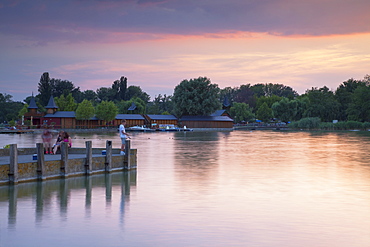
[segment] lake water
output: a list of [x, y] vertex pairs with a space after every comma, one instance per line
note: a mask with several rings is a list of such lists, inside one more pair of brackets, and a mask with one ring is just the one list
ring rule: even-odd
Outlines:
[[[138, 170], [133, 172], [124, 172], [20, 184], [13, 186], [0, 186], [0, 247], [18, 246], [224, 246], [298, 247], [370, 247], [370, 132], [295, 132], [273, 131], [239, 131], [230, 132], [181, 132], [133, 133], [132, 148], [138, 149]], [[87, 140], [93, 140], [93, 147], [105, 147], [105, 140], [112, 140], [114, 149], [121, 145], [118, 133], [103, 134], [72, 134], [74, 147], [84, 147]], [[32, 147], [41, 140], [39, 135], [30, 134], [18, 135], [8, 135], [2, 134], [0, 145], [15, 143], [20, 147]]]

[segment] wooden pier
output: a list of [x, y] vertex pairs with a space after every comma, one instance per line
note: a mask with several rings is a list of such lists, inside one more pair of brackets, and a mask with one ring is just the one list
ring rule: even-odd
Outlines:
[[54, 155], [44, 154], [44, 147], [43, 143], [37, 143], [35, 148], [18, 148], [16, 144], [11, 144], [9, 149], [0, 149], [0, 184], [16, 184], [20, 182], [24, 182], [57, 178], [65, 178], [71, 176], [79, 176], [90, 175], [96, 173], [108, 173], [118, 171], [136, 169], [137, 163], [137, 149], [131, 149], [130, 140], [126, 142], [126, 155], [120, 155], [120, 149], [112, 149], [112, 141], [107, 140], [106, 143], [106, 148], [92, 148], [92, 141], [86, 141], [86, 148], [68, 148], [67, 143], [62, 143], [61, 149], [61, 153]]

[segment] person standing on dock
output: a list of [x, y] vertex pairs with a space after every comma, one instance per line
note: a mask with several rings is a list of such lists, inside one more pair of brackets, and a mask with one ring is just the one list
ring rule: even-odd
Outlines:
[[51, 145], [52, 136], [51, 132], [49, 130], [45, 129], [43, 132], [42, 137], [43, 142], [45, 151], [45, 154], [52, 154], [52, 143]]
[[121, 125], [119, 127], [120, 136], [121, 140], [121, 150], [120, 154], [123, 155], [125, 155], [125, 147], [126, 139], [131, 137], [126, 133], [125, 128], [126, 121], [124, 118], [121, 122]]

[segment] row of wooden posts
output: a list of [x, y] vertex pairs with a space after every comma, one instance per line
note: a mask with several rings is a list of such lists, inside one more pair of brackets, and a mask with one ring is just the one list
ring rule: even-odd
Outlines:
[[[9, 172], [9, 182], [13, 184], [17, 184], [19, 180], [18, 167], [18, 151], [17, 144], [10, 144], [10, 148], [9, 153], [10, 157]], [[45, 164], [44, 147], [43, 143], [36, 143], [37, 167], [37, 180], [44, 180], [47, 178], [45, 174]], [[70, 175], [68, 162], [69, 163], [68, 155], [69, 151], [68, 144], [63, 142], [61, 144], [60, 177], [67, 177]], [[93, 156], [92, 141], [86, 141], [86, 154], [84, 168], [84, 175], [90, 175], [97, 171], [93, 171]], [[130, 170], [136, 168], [136, 152], [134, 162], [135, 164], [131, 164], [130, 157], [131, 151], [131, 147], [130, 140], [126, 140], [125, 153], [123, 157], [123, 163], [119, 170]], [[105, 159], [105, 167], [104, 171], [98, 171], [101, 172], [105, 172], [109, 173], [115, 170], [115, 168], [112, 168], [112, 141], [106, 140]]]

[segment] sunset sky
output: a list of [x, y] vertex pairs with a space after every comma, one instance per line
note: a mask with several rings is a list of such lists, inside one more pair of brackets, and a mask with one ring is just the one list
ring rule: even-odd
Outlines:
[[13, 95], [13, 100], [21, 101], [33, 93], [38, 95], [38, 83], [43, 72], [49, 72], [51, 78], [71, 81], [83, 91], [88, 89], [95, 90], [101, 87], [109, 87], [122, 76], [128, 77], [128, 86], [133, 85], [139, 86], [153, 98], [159, 94], [172, 95], [175, 86], [185, 79], [207, 77], [221, 88], [260, 83], [280, 83], [291, 87], [301, 95], [307, 88], [328, 86], [333, 91], [343, 82], [351, 78], [362, 80], [370, 71], [370, 0], [143, 0], [0, 0], [0, 92]]

